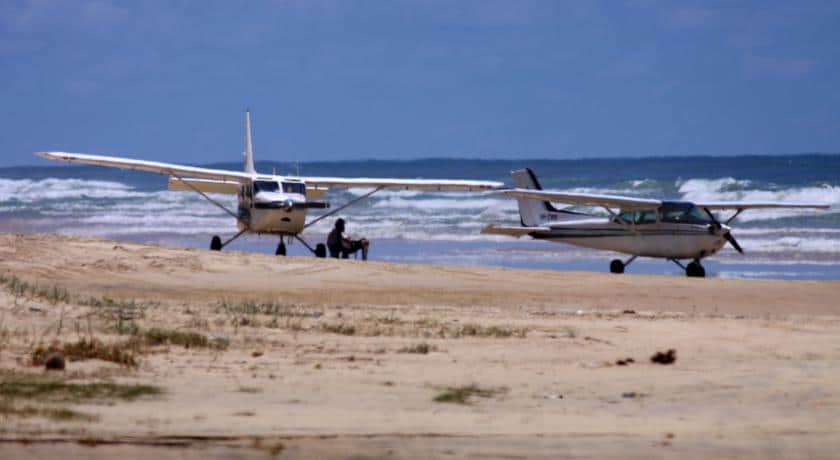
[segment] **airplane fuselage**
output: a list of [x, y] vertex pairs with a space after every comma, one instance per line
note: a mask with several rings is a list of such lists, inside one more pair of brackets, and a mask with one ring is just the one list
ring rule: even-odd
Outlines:
[[547, 223], [543, 225], [551, 230], [530, 233], [533, 238], [566, 243], [584, 247], [619, 252], [636, 256], [672, 259], [699, 259], [715, 254], [726, 242], [724, 235], [730, 229], [724, 225], [719, 228], [709, 224], [691, 223], [652, 222], [643, 224], [619, 223], [612, 220], [596, 219], [582, 219], [570, 221]]
[[241, 186], [238, 196], [237, 226], [240, 231], [245, 230], [255, 233], [264, 234], [296, 235], [304, 230], [307, 211], [307, 201], [305, 184], [297, 180], [278, 180], [274, 178], [262, 178]]

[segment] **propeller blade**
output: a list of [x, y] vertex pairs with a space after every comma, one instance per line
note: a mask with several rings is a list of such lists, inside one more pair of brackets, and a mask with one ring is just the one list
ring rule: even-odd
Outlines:
[[738, 243], [736, 239], [732, 236], [730, 232], [726, 232], [728, 233], [725, 233], [724, 237], [739, 253], [743, 254], [744, 252], [743, 250]]

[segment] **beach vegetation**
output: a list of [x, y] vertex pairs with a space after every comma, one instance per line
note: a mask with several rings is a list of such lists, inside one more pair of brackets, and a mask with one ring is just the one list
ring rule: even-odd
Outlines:
[[83, 338], [77, 341], [62, 344], [54, 343], [49, 346], [37, 345], [32, 349], [31, 360], [32, 365], [44, 365], [51, 356], [57, 354], [69, 361], [80, 361], [92, 359], [98, 359], [119, 364], [128, 367], [137, 367], [137, 362], [135, 355], [138, 348], [130, 341], [123, 341], [116, 343], [106, 343], [94, 338]]
[[424, 342], [412, 345], [403, 347], [397, 350], [398, 353], [421, 354], [427, 354], [431, 351], [436, 351], [437, 347]]
[[456, 337], [485, 337], [502, 338], [513, 337], [524, 338], [527, 334], [527, 329], [514, 327], [502, 326], [484, 326], [473, 323], [467, 323], [456, 329], [454, 335]]
[[321, 323], [321, 331], [337, 334], [344, 335], [356, 335], [356, 327], [352, 325], [344, 323]]
[[0, 382], [0, 397], [6, 398], [6, 401], [18, 399], [49, 401], [81, 402], [95, 400], [117, 400], [132, 401], [145, 396], [156, 396], [162, 394], [162, 389], [155, 386], [139, 384], [122, 384], [110, 382], [99, 382], [79, 383], [63, 382], [58, 380], [31, 378], [19, 378]]
[[15, 298], [16, 302], [21, 297], [31, 297], [46, 301], [53, 305], [61, 302], [68, 303], [72, 299], [69, 293], [65, 288], [56, 285], [48, 286], [43, 286], [23, 280], [14, 275], [9, 275], [3, 272], [0, 276], [0, 285], [4, 286]]
[[2, 400], [0, 403], [0, 417], [17, 417], [21, 418], [40, 417], [60, 422], [77, 421], [94, 421], [98, 420], [98, 416], [83, 413], [70, 409], [61, 407], [57, 408], [45, 407], [39, 407], [28, 405], [19, 406], [11, 403], [7, 400]]
[[227, 343], [219, 341], [212, 341], [205, 335], [197, 332], [158, 328], [151, 328], [139, 332], [136, 336], [145, 344], [151, 346], [165, 345], [168, 344], [182, 346], [185, 348], [227, 348]]
[[448, 387], [442, 388], [438, 395], [434, 396], [434, 402], [461, 404], [471, 404], [471, 398], [475, 397], [486, 398], [490, 398], [496, 396], [497, 394], [505, 392], [505, 388], [484, 388], [475, 384], [465, 385], [466, 386]]

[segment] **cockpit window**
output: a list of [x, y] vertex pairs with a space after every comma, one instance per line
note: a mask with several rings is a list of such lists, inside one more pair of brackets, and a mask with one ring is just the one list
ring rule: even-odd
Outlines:
[[273, 181], [254, 181], [253, 184], [254, 193], [265, 192], [279, 192], [279, 186], [277, 182]]
[[617, 218], [616, 222], [621, 223], [649, 224], [656, 222], [656, 212], [651, 210], [645, 211], [624, 211], [619, 214], [619, 221]]
[[283, 182], [283, 191], [286, 193], [293, 193], [298, 194], [305, 195], [305, 184], [301, 183], [293, 182]]
[[711, 222], [707, 215], [691, 203], [663, 203], [659, 210], [661, 222], [682, 223], [702, 224]]

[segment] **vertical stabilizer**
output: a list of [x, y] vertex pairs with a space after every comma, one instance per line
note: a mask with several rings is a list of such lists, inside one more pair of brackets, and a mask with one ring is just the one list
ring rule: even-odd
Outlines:
[[245, 114], [245, 124], [244, 147], [244, 172], [254, 174], [256, 173], [254, 166], [252, 144], [250, 120], [250, 109], [246, 109]]
[[[585, 214], [567, 210], [555, 208], [550, 202], [526, 198], [517, 198], [518, 205], [522, 226], [538, 226], [547, 221], [561, 220], [570, 218], [574, 216], [581, 216]], [[536, 176], [530, 168], [524, 168], [524, 169], [512, 171], [512, 180], [514, 187], [522, 189], [539, 190], [543, 190]]]

